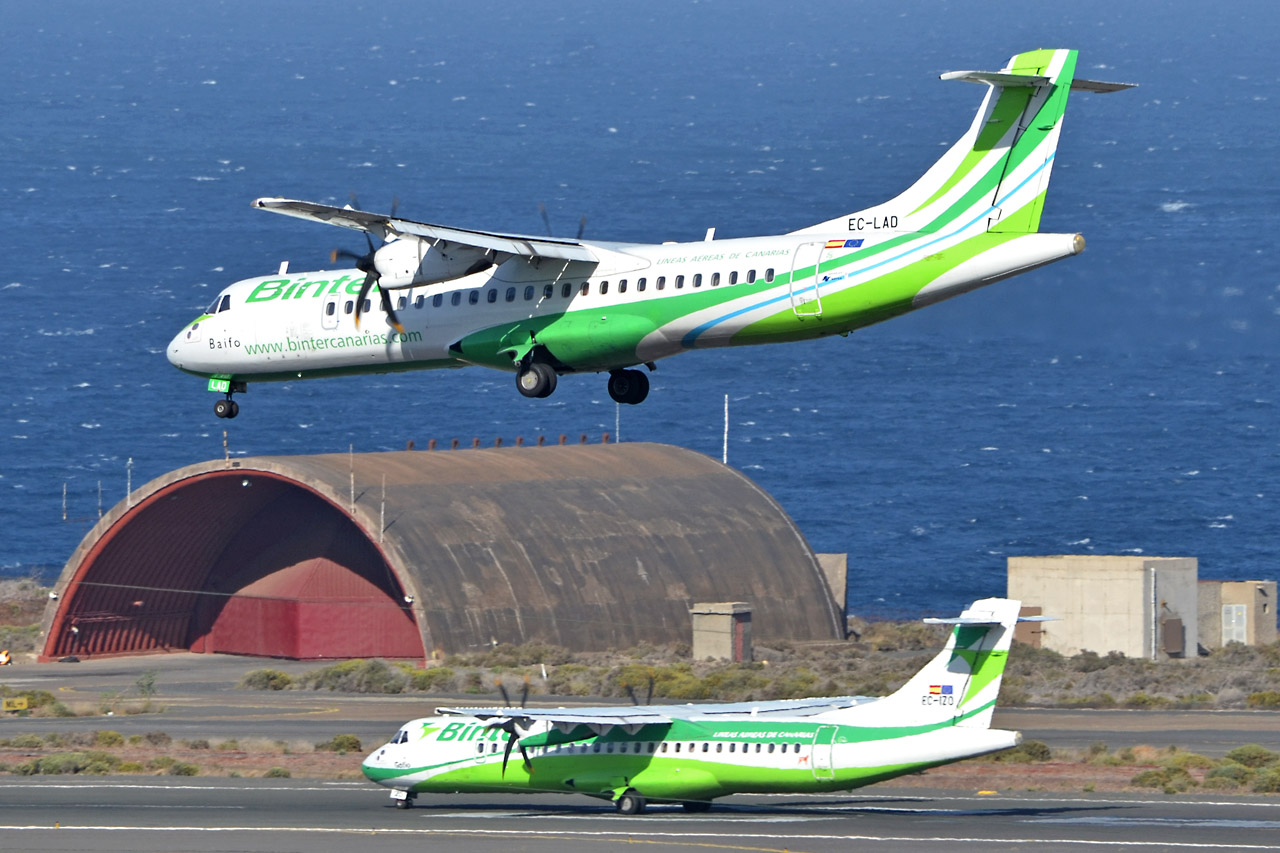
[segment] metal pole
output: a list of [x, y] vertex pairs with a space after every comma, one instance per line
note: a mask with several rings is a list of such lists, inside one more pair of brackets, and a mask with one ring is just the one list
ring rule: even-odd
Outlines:
[[729, 394], [724, 394], [724, 417], [723, 440], [722, 463], [727, 465], [727, 457], [729, 434]]

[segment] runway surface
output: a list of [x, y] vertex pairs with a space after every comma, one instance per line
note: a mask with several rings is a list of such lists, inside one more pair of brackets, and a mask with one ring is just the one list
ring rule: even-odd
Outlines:
[[0, 849], [40, 851], [391, 851], [439, 848], [461, 851], [582, 851], [639, 845], [654, 850], [848, 851], [991, 850], [1078, 851], [1082, 849], [1198, 851], [1203, 850], [1280, 850], [1280, 801], [1254, 798], [994, 796], [984, 797], [876, 789], [876, 793], [830, 796], [733, 797], [706, 814], [688, 814], [675, 807], [651, 807], [643, 816], [618, 816], [611, 805], [573, 796], [423, 796], [414, 810], [394, 810], [384, 791], [359, 783], [320, 784], [287, 780], [33, 779], [0, 778]]

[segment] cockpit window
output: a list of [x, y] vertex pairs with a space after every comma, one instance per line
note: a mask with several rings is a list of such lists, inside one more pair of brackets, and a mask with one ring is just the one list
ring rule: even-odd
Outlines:
[[408, 738], [408, 729], [402, 729], [392, 738], [391, 743], [398, 744], [407, 742]]
[[231, 306], [230, 294], [222, 294], [206, 309], [206, 313], [211, 315], [220, 312], [229, 310]]

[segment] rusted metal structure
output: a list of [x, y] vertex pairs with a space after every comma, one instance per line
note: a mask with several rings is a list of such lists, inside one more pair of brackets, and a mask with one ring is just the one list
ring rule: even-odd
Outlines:
[[750, 601], [757, 638], [824, 639], [842, 636], [843, 619], [809, 545], [783, 510], [749, 478], [701, 454], [668, 445], [628, 444], [248, 458], [190, 465], [148, 483], [110, 511], [85, 538], [64, 569], [45, 617], [44, 659], [184, 650], [305, 658], [422, 657], [509, 642], [541, 641], [579, 650], [632, 647], [638, 643], [688, 640], [690, 604], [698, 600]]

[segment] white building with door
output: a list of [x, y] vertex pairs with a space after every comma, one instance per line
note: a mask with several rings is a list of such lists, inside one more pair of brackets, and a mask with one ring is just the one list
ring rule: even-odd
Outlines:
[[1206, 650], [1219, 648], [1231, 642], [1238, 642], [1250, 645], [1265, 645], [1277, 641], [1276, 581], [1200, 581], [1198, 585], [1199, 610], [1198, 625], [1199, 644]]

